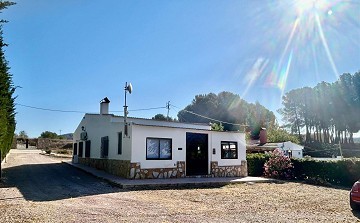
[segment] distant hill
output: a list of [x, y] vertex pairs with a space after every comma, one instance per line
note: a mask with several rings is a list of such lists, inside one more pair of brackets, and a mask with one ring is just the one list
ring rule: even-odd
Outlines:
[[61, 136], [68, 140], [73, 140], [73, 133], [69, 133], [65, 134], [62, 134]]

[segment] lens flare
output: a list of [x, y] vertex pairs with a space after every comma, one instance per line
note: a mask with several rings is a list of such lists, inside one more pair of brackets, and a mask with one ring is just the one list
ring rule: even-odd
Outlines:
[[319, 16], [317, 13], [315, 16], [316, 20], [316, 24], [318, 28], [318, 30], [321, 40], [322, 43], [329, 61], [331, 65], [332, 69], [334, 73], [337, 78], [339, 77], [339, 73], [337, 68], [335, 64], [331, 53], [328, 45], [327, 40], [324, 34], [320, 20]]
[[[359, 44], [358, 35], [344, 35], [344, 31], [349, 28], [355, 30], [360, 27], [358, 14], [355, 9], [359, 7], [358, 3], [352, 1], [330, 0], [293, 0], [291, 1], [280, 1], [267, 5], [267, 9], [279, 16], [267, 21], [261, 21], [267, 26], [271, 27], [265, 33], [273, 38], [267, 44], [267, 49], [274, 50], [266, 56], [262, 55], [255, 55], [255, 58], [261, 58], [261, 60], [257, 60], [247, 73], [245, 80], [247, 84], [242, 95], [245, 95], [254, 85], [258, 86], [260, 82], [267, 87], [277, 88], [282, 96], [288, 87], [290, 80], [294, 80], [293, 75], [311, 75], [310, 78], [315, 77], [318, 82], [322, 76], [332, 72], [336, 79], [340, 76], [336, 61], [341, 59], [335, 52], [341, 51], [345, 47], [353, 46], [358, 48]], [[292, 87], [300, 84], [290, 82]], [[273, 25], [278, 28], [275, 31]], [[262, 16], [258, 14], [258, 19]], [[262, 23], [257, 23], [261, 27]]]

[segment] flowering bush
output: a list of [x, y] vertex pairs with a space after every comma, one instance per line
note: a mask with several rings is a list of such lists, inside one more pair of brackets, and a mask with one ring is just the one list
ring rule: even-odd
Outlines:
[[269, 160], [265, 162], [264, 167], [264, 175], [267, 177], [282, 179], [288, 179], [292, 178], [292, 171], [293, 165], [290, 158], [284, 155], [284, 154], [281, 150], [277, 148], [273, 152], [269, 152]]

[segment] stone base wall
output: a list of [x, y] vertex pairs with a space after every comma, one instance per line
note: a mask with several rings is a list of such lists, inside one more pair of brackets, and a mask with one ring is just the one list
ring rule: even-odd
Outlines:
[[244, 177], [248, 176], [247, 167], [247, 162], [246, 160], [242, 160], [241, 163], [241, 165], [229, 166], [218, 166], [218, 162], [216, 161], [211, 162], [211, 173], [212, 177]]
[[131, 163], [130, 166], [130, 173], [129, 178], [132, 179], [146, 179], [167, 178], [181, 178], [185, 177], [185, 161], [178, 161], [176, 167], [172, 168], [159, 168], [145, 169], [141, 169], [141, 167], [140, 163]]
[[130, 167], [130, 161], [128, 160], [120, 160], [104, 159], [84, 158], [80, 158], [79, 156], [78, 161], [79, 163], [85, 165], [101, 170], [103, 170], [114, 175], [116, 175], [122, 177], [127, 178], [129, 177]]
[[[185, 161], [178, 161], [176, 167], [172, 168], [160, 168], [142, 169], [140, 163], [132, 163], [128, 160], [117, 160], [105, 159], [83, 158], [78, 158], [78, 163], [85, 165], [98, 169], [103, 170], [114, 175], [130, 179], [143, 179], [178, 178], [185, 178]], [[247, 164], [246, 160], [242, 160], [241, 165], [227, 166], [218, 166], [218, 161], [211, 162], [211, 175], [207, 177], [244, 177], [248, 176], [247, 168]]]

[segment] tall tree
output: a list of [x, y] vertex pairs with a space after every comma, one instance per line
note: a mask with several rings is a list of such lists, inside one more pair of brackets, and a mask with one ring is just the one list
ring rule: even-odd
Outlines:
[[329, 143], [354, 143], [353, 134], [360, 130], [360, 72], [357, 72], [353, 75], [346, 73], [341, 75], [337, 81], [332, 83], [321, 82], [312, 88], [308, 87], [292, 90], [285, 94], [282, 101], [283, 107], [279, 111], [282, 116], [284, 121], [291, 131], [300, 133], [305, 128], [307, 142], [314, 141]]
[[218, 94], [211, 93], [202, 95], [196, 95], [191, 104], [186, 107], [178, 113], [178, 120], [181, 122], [206, 123], [214, 122], [223, 124], [223, 130], [240, 130], [242, 125], [249, 125], [252, 130], [258, 131], [260, 127], [266, 127], [275, 123], [275, 115], [259, 103], [257, 101], [255, 104], [249, 103], [242, 99], [241, 99], [239, 95], [228, 92], [222, 92]]
[[[1, 154], [0, 161], [4, 157], [9, 150], [10, 150], [13, 139], [15, 128], [15, 118], [14, 95], [15, 88], [12, 81], [12, 76], [9, 72], [9, 68], [8, 63], [5, 58], [4, 49], [6, 45], [3, 40], [2, 24], [7, 21], [3, 20], [0, 20], [0, 150]], [[13, 5], [14, 3], [7, 1], [1, 2], [0, 3], [0, 12], [5, 9], [9, 6]]]

